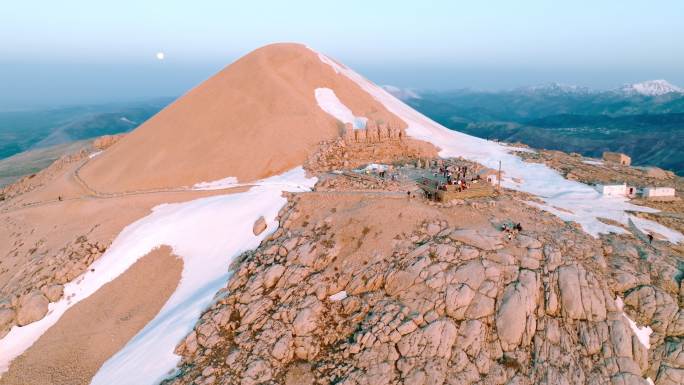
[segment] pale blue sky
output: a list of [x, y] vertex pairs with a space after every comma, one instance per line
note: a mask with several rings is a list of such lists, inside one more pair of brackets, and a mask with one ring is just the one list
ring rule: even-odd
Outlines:
[[[0, 3], [0, 108], [33, 104], [61, 104], [177, 95], [254, 48], [276, 41], [300, 41], [341, 60], [378, 83], [418, 88], [504, 88], [555, 81], [604, 88], [614, 87], [626, 82], [663, 78], [684, 87], [684, 0], [657, 0], [547, 1], [537, 0], [501, 1], [257, 1], [161, 1], [33, 0], [7, 1]], [[153, 55], [160, 50], [166, 53], [166, 61], [157, 61]]]

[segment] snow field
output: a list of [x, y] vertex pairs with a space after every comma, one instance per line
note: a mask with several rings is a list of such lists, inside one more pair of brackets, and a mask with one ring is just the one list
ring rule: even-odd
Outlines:
[[367, 118], [354, 116], [351, 110], [339, 100], [333, 90], [326, 88], [317, 88], [315, 91], [315, 97], [320, 108], [337, 119], [344, 123], [351, 123], [355, 129], [361, 129], [366, 127]]

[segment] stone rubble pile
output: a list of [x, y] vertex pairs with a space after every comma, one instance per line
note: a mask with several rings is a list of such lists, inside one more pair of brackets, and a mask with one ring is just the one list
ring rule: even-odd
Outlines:
[[402, 186], [398, 181], [394, 181], [390, 179], [373, 176], [362, 178], [351, 177], [343, 175], [332, 177], [321, 180], [316, 186], [316, 191], [357, 191], [361, 190], [392, 191], [402, 191]]
[[94, 148], [101, 151], [107, 149], [120, 140], [127, 134], [123, 133], [122, 134], [108, 135], [104, 135], [97, 138], [93, 140], [92, 144]]
[[319, 143], [318, 150], [310, 155], [303, 167], [312, 173], [326, 172], [335, 170], [352, 169], [370, 163], [383, 163], [387, 164], [412, 162], [422, 157], [433, 157], [437, 154], [434, 149], [422, 143], [410, 139], [374, 142], [360, 141], [347, 141], [343, 138], [338, 138]]

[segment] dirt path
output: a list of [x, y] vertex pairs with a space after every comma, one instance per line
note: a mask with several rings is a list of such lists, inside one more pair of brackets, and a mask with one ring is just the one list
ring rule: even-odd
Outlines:
[[310, 195], [333, 196], [362, 195], [369, 196], [383, 197], [394, 198], [406, 198], [406, 192], [388, 191], [359, 190], [343, 190], [341, 191], [315, 191], [299, 192], [295, 194], [300, 195]]
[[[88, 200], [89, 199], [107, 199], [120, 198], [129, 196], [148, 195], [166, 193], [180, 193], [197, 192], [199, 193], [205, 190], [194, 190], [190, 188], [179, 188], [157, 189], [134, 191], [129, 191], [114, 193], [104, 193], [96, 190], [89, 186], [87, 182], [80, 177], [79, 170], [87, 164], [89, 158], [86, 158], [72, 173], [71, 175], [78, 185], [88, 193], [87, 195], [76, 197], [35, 202], [23, 204], [22, 206], [9, 208], [10, 209], [0, 210], [0, 214], [10, 213], [19, 210], [49, 205], [59, 204], [64, 202]], [[327, 194], [344, 195], [355, 194], [378, 195], [400, 197], [406, 197], [404, 190], [408, 189], [410, 190], [415, 189], [415, 184], [406, 183], [401, 186], [402, 192], [364, 190], [330, 191], [317, 191], [305, 192], [309, 194]], [[255, 185], [249, 184], [237, 184], [229, 187], [210, 190], [216, 193], [223, 191], [232, 191], [238, 189], [245, 190]]]
[[[195, 191], [199, 193], [205, 190], [195, 190], [186, 187], [181, 188], [158, 189], [134, 191], [128, 191], [116, 193], [104, 193], [96, 190], [89, 186], [87, 182], [80, 177], [79, 170], [87, 164], [90, 158], [87, 158], [71, 172], [69, 176], [75, 181], [78, 186], [88, 193], [81, 196], [68, 198], [45, 200], [23, 204], [17, 207], [11, 207], [6, 209], [0, 210], [0, 214], [4, 214], [28, 208], [34, 208], [49, 205], [60, 204], [64, 202], [78, 201], [94, 199], [105, 199], [120, 198], [130, 196], [149, 195], [167, 193], [186, 193]], [[251, 185], [237, 185], [224, 188], [218, 188], [210, 191], [218, 192], [238, 189], [242, 189], [251, 187]]]
[[170, 247], [163, 247], [153, 251], [138, 261], [120, 276], [86, 299], [75, 305], [30, 348], [23, 354], [12, 362], [9, 371], [0, 378], [0, 385], [87, 385], [102, 364], [122, 347], [155, 316], [176, 288], [180, 280], [182, 269], [182, 260], [172, 255]]

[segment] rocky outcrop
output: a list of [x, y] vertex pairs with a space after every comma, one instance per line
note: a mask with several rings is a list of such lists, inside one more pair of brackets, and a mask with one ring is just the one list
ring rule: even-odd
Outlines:
[[[639, 278], [623, 280], [624, 270], [607, 270], [609, 263], [625, 256], [641, 258], [641, 254], [619, 238], [596, 240], [556, 221], [545, 223], [549, 233], [528, 232], [505, 238], [492, 227], [455, 229], [445, 220], [423, 222], [412, 234], [396, 234], [392, 253], [354, 265], [338, 259], [341, 249], [335, 234], [343, 230], [330, 218], [296, 227], [292, 219], [300, 215], [294, 200], [281, 214], [279, 221], [288, 224], [268, 238], [256, 251], [246, 253], [227, 287], [229, 293], [204, 315], [196, 328], [176, 350], [183, 356], [180, 376], [167, 380], [167, 384], [206, 383], [287, 383], [287, 378], [307, 378], [320, 384], [485, 384], [580, 383], [643, 384], [648, 376], [660, 384], [672, 384], [680, 378], [681, 312], [669, 293], [656, 286], [632, 285], [624, 292], [614, 291], [625, 282], [640, 282]], [[653, 325], [655, 337], [650, 351], [639, 341], [626, 317], [615, 303], [615, 296], [624, 296], [625, 312], [640, 325]], [[494, 210], [492, 205], [480, 205], [478, 210]], [[630, 273], [638, 275], [644, 264]], [[211, 364], [211, 374], [202, 372]]]
[[5, 186], [0, 187], [0, 201], [7, 207], [13, 207], [15, 200], [13, 199], [22, 195], [35, 190], [48, 184], [63, 174], [69, 167], [73, 167], [76, 163], [81, 161], [88, 156], [88, 151], [84, 148], [78, 151], [61, 156], [46, 168], [36, 173], [25, 176], [15, 182]]
[[106, 149], [114, 144], [123, 138], [126, 134], [118, 134], [114, 135], [104, 135], [94, 139], [92, 144], [94, 148], [101, 151]]
[[[44, 250], [38, 251], [42, 246], [43, 241], [39, 240], [28, 252], [33, 255], [32, 263], [24, 266], [7, 282], [0, 283], [0, 311], [5, 307], [5, 324], [4, 329], [8, 330], [15, 325], [23, 326], [43, 318], [47, 311], [48, 303], [59, 301], [63, 296], [65, 284], [72, 281], [88, 270], [90, 265], [106, 251], [107, 247], [103, 242], [90, 241], [86, 236], [82, 235], [67, 244], [55, 253]], [[0, 335], [3, 331], [2, 321], [0, 322]], [[15, 315], [9, 318], [9, 310]]]

